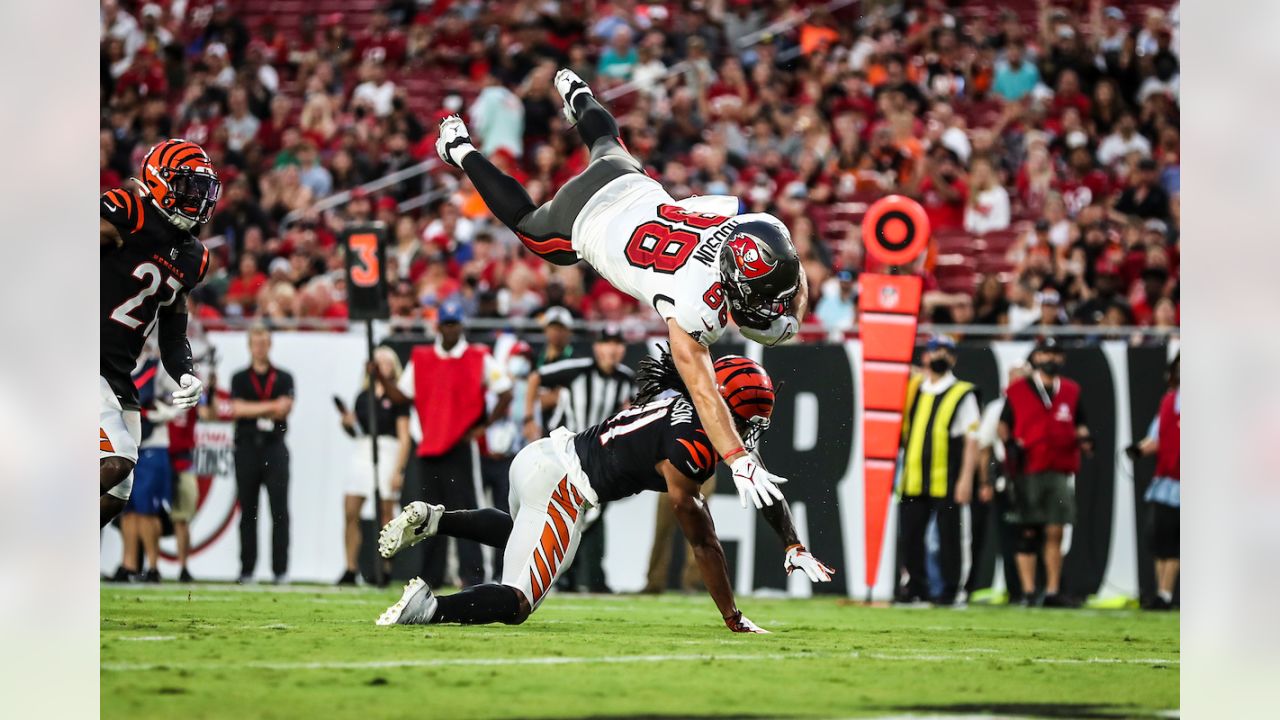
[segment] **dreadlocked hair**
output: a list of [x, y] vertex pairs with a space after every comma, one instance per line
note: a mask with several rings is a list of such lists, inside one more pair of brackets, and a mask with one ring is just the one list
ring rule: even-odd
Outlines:
[[636, 374], [636, 384], [639, 389], [634, 404], [642, 405], [655, 399], [667, 390], [673, 390], [689, 398], [689, 393], [677, 369], [668, 345], [657, 345], [658, 357], [647, 357], [639, 362]]

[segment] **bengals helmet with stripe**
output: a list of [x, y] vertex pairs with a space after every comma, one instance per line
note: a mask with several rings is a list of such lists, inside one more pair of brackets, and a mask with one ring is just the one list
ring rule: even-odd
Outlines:
[[195, 225], [209, 220], [220, 195], [221, 185], [208, 155], [198, 144], [182, 139], [168, 139], [157, 144], [149, 150], [143, 161], [140, 179], [135, 179], [150, 197], [153, 203], [172, 224], [189, 232]]
[[771, 379], [760, 364], [744, 356], [731, 355], [718, 358], [714, 363], [717, 388], [733, 414], [740, 428], [745, 430], [743, 438], [748, 447], [753, 448], [764, 430], [768, 429], [775, 400], [775, 392]]

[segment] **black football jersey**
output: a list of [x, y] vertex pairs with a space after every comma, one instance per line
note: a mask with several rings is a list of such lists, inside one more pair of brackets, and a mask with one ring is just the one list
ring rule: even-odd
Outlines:
[[582, 468], [601, 502], [616, 500], [648, 490], [665, 492], [668, 486], [656, 466], [662, 460], [668, 460], [684, 474], [700, 484], [713, 476], [720, 457], [716, 454], [692, 404], [683, 395], [659, 399], [621, 411], [607, 420], [576, 435], [575, 446]]
[[146, 339], [156, 325], [159, 308], [185, 301], [185, 294], [199, 283], [207, 269], [209, 252], [193, 235], [172, 225], [151, 202], [128, 189], [114, 189], [102, 194], [100, 201], [100, 216], [115, 226], [124, 242], [122, 247], [102, 247], [100, 266], [100, 371], [124, 407], [137, 407], [137, 392], [130, 378]]

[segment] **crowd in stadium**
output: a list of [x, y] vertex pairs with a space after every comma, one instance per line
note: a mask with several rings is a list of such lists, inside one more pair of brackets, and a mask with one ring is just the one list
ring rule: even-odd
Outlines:
[[[168, 136], [186, 137], [208, 150], [225, 186], [223, 196], [202, 240], [215, 251], [206, 282], [192, 300], [207, 326], [224, 318], [259, 317], [278, 322], [346, 317], [339, 234], [348, 223], [378, 218], [388, 226], [393, 314], [402, 319], [429, 318], [445, 299], [460, 299], [470, 315], [525, 317], [556, 303], [590, 319], [646, 318], [653, 312], [596, 278], [585, 265], [557, 268], [529, 254], [490, 214], [463, 176], [443, 166], [371, 193], [360, 185], [433, 158], [434, 126], [445, 114], [462, 112], [484, 152], [543, 201], [585, 165], [586, 152], [561, 115], [551, 76], [562, 65], [582, 75], [618, 118], [627, 146], [674, 195], [736, 194], [751, 211], [772, 211], [787, 222], [809, 275], [815, 331], [839, 331], [853, 324], [857, 273], [875, 269], [862, 253], [860, 219], [870, 201], [891, 192], [919, 199], [930, 219], [935, 239], [920, 268], [926, 278], [925, 321], [1006, 326], [1011, 334], [1055, 324], [1176, 328], [1179, 321], [1179, 31], [1177, 3], [1105, 5], [1097, 0], [834, 2], [711, 0], [656, 2], [422, 0], [315, 2], [304, 15], [291, 3], [216, 0], [102, 1], [101, 189], [126, 183], [151, 145]], [[346, 190], [351, 200], [319, 212], [313, 203]]]

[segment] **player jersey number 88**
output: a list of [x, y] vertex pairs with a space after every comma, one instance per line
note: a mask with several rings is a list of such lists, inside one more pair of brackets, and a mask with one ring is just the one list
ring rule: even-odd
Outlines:
[[574, 250], [617, 289], [648, 302], [665, 319], [674, 319], [681, 328], [707, 346], [720, 338], [728, 324], [729, 312], [719, 281], [718, 252], [733, 228], [746, 216], [737, 216], [738, 198], [726, 196], [705, 196], [676, 201], [654, 179], [638, 174], [629, 174], [615, 180], [593, 196], [580, 213], [571, 234]]

